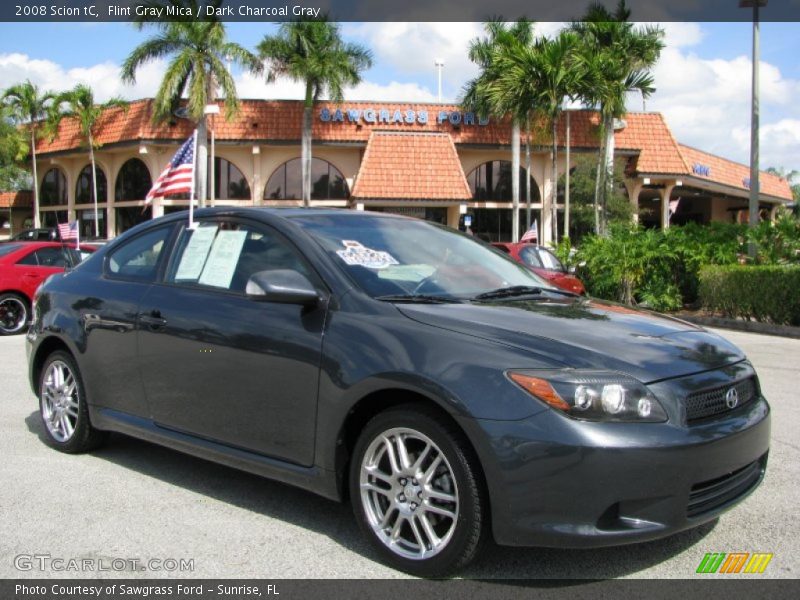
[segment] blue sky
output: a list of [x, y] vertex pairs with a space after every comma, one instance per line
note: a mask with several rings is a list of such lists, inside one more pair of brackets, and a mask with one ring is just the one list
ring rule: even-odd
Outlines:
[[[647, 103], [647, 109], [662, 111], [678, 140], [746, 163], [749, 145], [749, 106], [751, 27], [750, 23], [665, 23], [667, 46], [655, 71], [657, 92]], [[164, 66], [156, 63], [142, 71], [135, 86], [124, 86], [117, 75], [120, 62], [148, 34], [123, 23], [30, 23], [16, 24], [2, 23], [0, 27], [0, 89], [28, 77], [47, 88], [65, 89], [80, 81], [91, 84], [100, 98], [118, 95], [131, 98], [153, 95]], [[350, 99], [418, 101], [436, 101], [436, 75], [432, 60], [438, 56], [445, 60], [443, 99], [455, 100], [463, 83], [476, 72], [465, 56], [466, 43], [481, 31], [478, 23], [346, 23], [342, 31], [347, 39], [364, 43], [374, 50], [375, 64], [364, 76], [365, 83], [347, 94]], [[800, 23], [762, 23], [762, 164], [800, 170]], [[300, 98], [299, 86], [282, 80], [270, 86], [246, 74], [236, 73], [241, 97]], [[229, 23], [228, 28], [230, 38], [250, 48], [276, 27], [269, 23]], [[537, 26], [542, 33], [554, 32], [558, 24], [542, 23]], [[642, 110], [641, 98], [630, 98], [629, 109]]]

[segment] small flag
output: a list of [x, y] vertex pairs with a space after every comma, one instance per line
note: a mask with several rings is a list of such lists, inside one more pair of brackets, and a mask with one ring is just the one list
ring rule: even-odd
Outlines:
[[58, 224], [58, 230], [61, 240], [72, 240], [70, 239], [78, 240], [78, 221], [77, 220], [64, 224]]
[[538, 224], [535, 219], [530, 229], [524, 233], [519, 242], [538, 242]]
[[159, 198], [173, 194], [192, 192], [194, 187], [195, 145], [196, 131], [178, 150], [146, 196], [145, 200], [148, 204], [155, 198]]

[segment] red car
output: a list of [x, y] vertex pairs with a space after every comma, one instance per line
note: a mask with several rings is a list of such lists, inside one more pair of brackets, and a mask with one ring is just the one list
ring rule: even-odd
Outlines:
[[554, 254], [542, 246], [536, 244], [525, 242], [512, 243], [496, 242], [492, 246], [508, 254], [517, 261], [526, 265], [537, 274], [559, 288], [581, 295], [585, 295], [585, 288], [582, 282], [576, 277], [568, 272]]
[[56, 242], [10, 241], [0, 244], [0, 335], [12, 335], [23, 331], [30, 317], [30, 307], [36, 290], [50, 275], [61, 272], [80, 263], [95, 248], [82, 246], [79, 252], [73, 244], [66, 245]]

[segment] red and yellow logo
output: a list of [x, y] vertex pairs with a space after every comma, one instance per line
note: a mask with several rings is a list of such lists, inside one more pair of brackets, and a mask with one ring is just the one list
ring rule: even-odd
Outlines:
[[707, 553], [702, 560], [695, 572], [705, 574], [760, 574], [765, 571], [773, 556], [773, 553], [748, 553]]

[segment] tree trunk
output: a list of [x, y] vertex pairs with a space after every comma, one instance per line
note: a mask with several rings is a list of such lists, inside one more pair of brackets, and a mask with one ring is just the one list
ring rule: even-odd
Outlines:
[[31, 128], [31, 142], [32, 164], [33, 188], [33, 228], [40, 228], [41, 224], [39, 210], [40, 205], [39, 190], [39, 185], [37, 173], [35, 138], [35, 130], [33, 126]]
[[566, 114], [566, 134], [565, 147], [566, 151], [565, 162], [564, 215], [564, 229], [563, 238], [570, 238], [569, 232], [570, 224], [570, 149], [571, 142], [570, 113], [567, 109]]
[[[530, 230], [531, 226], [531, 187], [530, 183], [531, 173], [531, 164], [530, 141], [531, 134], [530, 119], [528, 116], [526, 123], [526, 143], [525, 147], [526, 157], [526, 177], [525, 181], [526, 199], [526, 231]], [[537, 242], [538, 240], [538, 232], [537, 234]]]
[[310, 82], [306, 86], [306, 94], [304, 107], [302, 131], [301, 161], [302, 171], [302, 187], [303, 205], [306, 207], [310, 206], [311, 186], [312, 144], [313, 106], [313, 88]]
[[88, 138], [89, 139], [90, 157], [92, 172], [92, 191], [94, 211], [94, 230], [95, 238], [99, 238], [99, 221], [98, 206], [97, 189], [96, 166], [93, 144], [93, 138], [90, 132]]
[[606, 140], [601, 124], [601, 131], [600, 146], [598, 150], [596, 170], [596, 174], [594, 200], [593, 209], [594, 207], [594, 231], [595, 235], [601, 235], [599, 207], [600, 207], [600, 195], [603, 184], [604, 162], [604, 154], [605, 140]]
[[552, 180], [551, 194], [552, 228], [553, 236], [552, 240], [554, 244], [558, 244], [557, 197], [558, 176], [557, 159], [557, 117], [551, 118], [552, 126], [551, 181]]
[[512, 128], [512, 172], [511, 176], [512, 190], [512, 242], [517, 242], [519, 239], [519, 200], [520, 196], [519, 191], [520, 161], [520, 127], [519, 123], [515, 118]]
[[602, 226], [603, 235], [608, 234], [608, 204], [610, 197], [613, 192], [614, 174], [614, 150], [615, 146], [614, 129], [614, 117], [610, 115], [606, 117], [606, 126], [605, 135], [606, 141], [604, 147], [604, 172], [602, 200]]
[[207, 191], [208, 153], [207, 139], [208, 135], [207, 130], [207, 117], [204, 113], [200, 118], [197, 125], [197, 156], [195, 157], [196, 165], [196, 189], [198, 202], [198, 206], [201, 208], [206, 207]]

